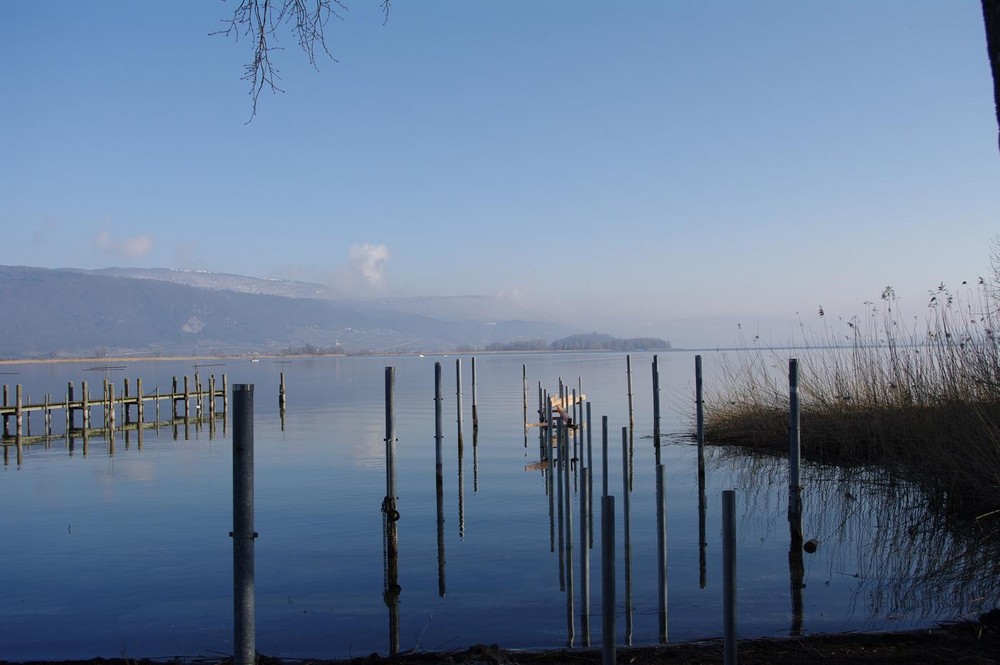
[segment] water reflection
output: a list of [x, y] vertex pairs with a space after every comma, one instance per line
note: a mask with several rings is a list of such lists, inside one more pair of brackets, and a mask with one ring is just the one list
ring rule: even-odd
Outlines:
[[[860, 613], [871, 627], [883, 626], [885, 621], [971, 616], [991, 608], [1000, 594], [1000, 532], [996, 520], [991, 524], [958, 524], [937, 508], [944, 502], [883, 469], [827, 467], [808, 464], [803, 466], [803, 510], [800, 518], [792, 513], [789, 523], [789, 579], [791, 595], [791, 635], [799, 635], [810, 630], [805, 610], [806, 578], [828, 587], [836, 578], [853, 579], [851, 615]], [[719, 468], [733, 475], [735, 485], [741, 488], [747, 528], [766, 530], [785, 509], [787, 498], [786, 461], [768, 456], [749, 457], [724, 450], [718, 456]], [[803, 556], [805, 546], [817, 553]]]

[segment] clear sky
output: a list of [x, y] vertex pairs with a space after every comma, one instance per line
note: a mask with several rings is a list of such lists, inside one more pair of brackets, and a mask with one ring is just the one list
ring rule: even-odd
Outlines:
[[736, 338], [736, 321], [753, 330], [774, 319], [855, 314], [891, 284], [914, 315], [923, 311], [930, 288], [974, 279], [987, 271], [990, 240], [1000, 233], [1000, 154], [979, 0], [780, 1], [396, 0], [385, 24], [377, 0], [347, 0], [349, 10], [326, 26], [330, 53], [311, 68], [289, 33], [278, 34], [282, 94], [264, 93], [251, 123], [248, 83], [240, 79], [253, 42], [212, 35], [238, 1], [102, 2], [4, 0], [0, 52], [0, 264], [51, 267], [167, 267], [324, 282], [361, 295], [499, 295], [574, 315], [587, 330], [612, 328], [608, 318], [648, 321], [632, 334], [655, 333], [690, 345]]

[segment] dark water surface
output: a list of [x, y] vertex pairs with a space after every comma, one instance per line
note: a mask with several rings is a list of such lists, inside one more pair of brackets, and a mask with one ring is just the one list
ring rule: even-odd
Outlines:
[[[629, 423], [624, 354], [583, 353], [479, 356], [477, 360], [479, 430], [473, 437], [470, 357], [462, 356], [464, 445], [459, 465], [454, 357], [296, 359], [289, 364], [240, 360], [198, 370], [255, 386], [257, 650], [282, 657], [343, 657], [389, 652], [391, 597], [384, 597], [383, 517], [380, 509], [385, 492], [384, 366], [396, 367], [399, 564], [399, 648], [441, 650], [491, 642], [510, 648], [546, 648], [585, 644], [581, 554], [590, 555], [590, 638], [600, 641], [600, 549], [580, 548], [579, 477], [571, 480], [573, 533], [571, 614], [567, 612], [567, 572], [561, 584], [557, 510], [551, 519], [544, 471], [525, 469], [539, 459], [539, 430], [523, 430], [522, 364], [527, 365], [529, 419], [537, 414], [537, 384], [555, 392], [560, 378], [582, 389], [593, 406], [594, 493], [601, 493], [601, 415], [609, 416], [609, 493], [617, 496], [618, 641], [644, 645], [659, 642], [656, 501], [650, 354], [633, 354], [635, 413], [630, 503], [631, 605], [626, 605], [621, 428]], [[219, 422], [213, 434], [207, 425], [145, 430], [141, 447], [134, 432], [70, 443], [63, 437], [25, 447], [20, 465], [10, 448], [0, 471], [0, 627], [0, 660], [232, 654], [232, 428]], [[692, 445], [694, 354], [660, 354], [662, 458], [666, 470], [669, 641], [721, 636], [721, 491], [737, 489], [739, 635], [752, 636], [913, 627], [974, 614], [997, 604], [996, 547], [948, 532], [918, 491], [870, 471], [804, 466], [805, 537], [821, 541], [815, 554], [789, 552], [785, 463], [709, 449], [705, 487], [704, 548], [700, 547], [696, 448]], [[67, 381], [90, 381], [92, 396], [105, 374], [76, 363], [5, 365], [4, 383], [21, 383], [36, 403], [47, 393], [64, 400]], [[444, 378], [443, 568], [439, 556], [435, 466], [433, 382], [435, 362], [442, 362]], [[142, 377], [144, 393], [169, 390], [171, 376], [194, 376], [191, 361], [124, 362], [111, 379]], [[283, 370], [288, 392], [284, 425], [278, 409], [278, 383]], [[720, 354], [705, 353], [708, 386]], [[33, 434], [43, 431], [42, 416], [34, 414]], [[595, 531], [599, 534], [599, 502], [595, 499]]]

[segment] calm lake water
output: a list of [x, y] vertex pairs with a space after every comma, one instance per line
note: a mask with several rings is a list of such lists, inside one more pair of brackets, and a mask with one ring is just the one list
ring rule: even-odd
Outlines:
[[[617, 497], [617, 629], [620, 643], [654, 644], [660, 641], [651, 354], [632, 354], [635, 412], [629, 522], [631, 561], [624, 555], [622, 427], [629, 422], [624, 353], [481, 355], [477, 359], [479, 429], [473, 436], [470, 357], [462, 356], [464, 447], [458, 459], [455, 356], [239, 361], [199, 369], [205, 384], [210, 373], [255, 386], [256, 597], [257, 651], [277, 657], [343, 657], [390, 652], [390, 632], [397, 629], [400, 649], [447, 650], [488, 642], [515, 649], [585, 645], [581, 554], [590, 555], [590, 641], [600, 645], [599, 500], [595, 501], [595, 549], [581, 548], [579, 478], [572, 479], [572, 575], [560, 567], [558, 510], [550, 510], [545, 471], [538, 470], [539, 432], [523, 426], [522, 365], [527, 365], [529, 419], [536, 416], [538, 383], [554, 393], [561, 379], [586, 393], [593, 415], [594, 493], [601, 493], [601, 415], [609, 419], [609, 493]], [[19, 464], [11, 446], [0, 469], [1, 660], [232, 654], [232, 427], [219, 422], [213, 432], [207, 424], [146, 429], [140, 446], [134, 433], [72, 441], [60, 437], [25, 447]], [[721, 491], [737, 490], [739, 629], [741, 637], [911, 627], [973, 615], [997, 605], [996, 545], [947, 531], [920, 492], [873, 471], [804, 466], [804, 537], [821, 541], [816, 554], [789, 553], [786, 464], [710, 447], [707, 451], [703, 548], [700, 533], [696, 448], [689, 437], [694, 417], [694, 353], [660, 353], [662, 457], [666, 475], [669, 642], [722, 636]], [[101, 372], [79, 363], [3, 365], [3, 384], [22, 384], [34, 402], [65, 399], [66, 381], [99, 385], [107, 373], [116, 383], [141, 376], [145, 393], [169, 390], [172, 376], [194, 376], [192, 362], [123, 362], [124, 369]], [[382, 503], [385, 492], [384, 367], [395, 366], [399, 528], [399, 605], [385, 595]], [[444, 378], [443, 563], [439, 558], [433, 402], [434, 362], [442, 362]], [[706, 389], [710, 389], [723, 354], [705, 352]], [[287, 383], [287, 409], [282, 419], [278, 406], [279, 372]], [[34, 414], [33, 434], [42, 433], [42, 416]], [[57, 411], [54, 428], [62, 430], [65, 416]], [[627, 571], [632, 603], [625, 603]]]

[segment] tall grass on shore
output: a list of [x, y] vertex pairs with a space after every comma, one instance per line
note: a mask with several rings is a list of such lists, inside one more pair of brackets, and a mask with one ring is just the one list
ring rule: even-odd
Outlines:
[[[948, 509], [977, 515], [1000, 510], [1000, 279], [981, 279], [977, 287], [964, 288], [960, 299], [942, 285], [930, 293], [926, 318], [905, 325], [897, 311], [897, 299], [891, 287], [883, 291], [880, 303], [868, 303], [869, 314], [844, 322], [845, 330], [832, 330], [826, 322], [819, 340], [806, 340], [810, 348], [799, 355], [802, 453], [808, 458], [827, 463], [875, 465], [895, 471], [940, 495], [940, 503]], [[749, 348], [724, 367], [724, 390], [707, 397], [706, 440], [719, 444], [734, 444], [779, 452], [788, 450], [788, 390], [786, 357], [769, 350]]]

